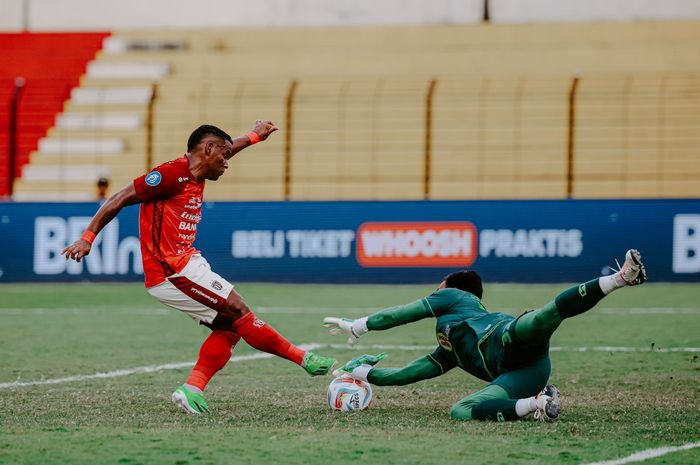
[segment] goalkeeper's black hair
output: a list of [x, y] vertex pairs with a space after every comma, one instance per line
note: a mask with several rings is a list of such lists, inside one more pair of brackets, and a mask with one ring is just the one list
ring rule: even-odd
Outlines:
[[231, 136], [224, 131], [217, 127], [212, 125], [201, 125], [190, 134], [187, 144], [187, 151], [189, 152], [193, 150], [206, 136], [211, 135], [221, 138], [230, 142], [232, 142]]
[[456, 288], [473, 294], [480, 299], [482, 298], [483, 292], [482, 280], [478, 273], [474, 271], [463, 270], [451, 273], [444, 278], [445, 284], [447, 288]]

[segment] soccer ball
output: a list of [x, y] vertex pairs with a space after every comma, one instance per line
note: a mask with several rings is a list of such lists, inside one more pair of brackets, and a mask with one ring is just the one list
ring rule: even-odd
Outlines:
[[347, 375], [341, 375], [333, 380], [328, 387], [327, 394], [327, 401], [330, 408], [335, 411], [354, 411], [367, 409], [370, 405], [372, 400], [372, 390], [369, 384], [365, 382], [351, 377]]

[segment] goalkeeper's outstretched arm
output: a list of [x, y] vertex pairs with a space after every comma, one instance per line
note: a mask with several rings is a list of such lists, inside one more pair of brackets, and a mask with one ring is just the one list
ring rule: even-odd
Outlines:
[[373, 367], [367, 374], [367, 381], [372, 384], [380, 386], [397, 385], [405, 385], [414, 383], [419, 381], [436, 377], [443, 374], [443, 369], [437, 364], [430, 359], [430, 355], [427, 355], [414, 361], [402, 368], [381, 368]]
[[367, 326], [369, 330], [376, 331], [385, 330], [394, 327], [417, 321], [429, 317], [433, 317], [432, 313], [425, 308], [422, 299], [408, 304], [387, 308], [377, 312], [367, 317]]
[[333, 317], [328, 317], [324, 318], [324, 326], [330, 329], [330, 333], [334, 335], [345, 334], [349, 336], [348, 343], [352, 345], [356, 343], [361, 336], [369, 331], [379, 331], [413, 322], [429, 317], [434, 315], [424, 307], [422, 299], [408, 304], [387, 308], [377, 312], [369, 316], [355, 320]]

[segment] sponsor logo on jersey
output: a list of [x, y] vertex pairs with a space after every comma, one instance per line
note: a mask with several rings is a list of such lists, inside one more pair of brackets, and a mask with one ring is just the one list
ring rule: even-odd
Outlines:
[[187, 177], [179, 177], [178, 180], [178, 182], [185, 182], [189, 181], [189, 178]]
[[364, 267], [446, 267], [469, 266], [474, 262], [477, 256], [477, 229], [469, 222], [368, 222], [360, 225], [357, 235], [356, 256], [358, 263]]
[[214, 280], [216, 281], [212, 281], [211, 286], [216, 290], [221, 291], [223, 288], [223, 284], [218, 281]]
[[146, 175], [145, 178], [145, 183], [150, 186], [152, 187], [156, 186], [160, 183], [162, 179], [162, 175], [157, 171], [152, 171], [152, 172]]
[[452, 351], [452, 346], [447, 336], [441, 332], [437, 332], [439, 333], [436, 333], [436, 337], [439, 344], [442, 348], [448, 351]]

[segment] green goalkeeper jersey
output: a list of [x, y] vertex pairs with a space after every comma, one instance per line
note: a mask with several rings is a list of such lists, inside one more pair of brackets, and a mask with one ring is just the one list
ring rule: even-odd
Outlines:
[[512, 316], [501, 313], [491, 313], [486, 310], [479, 298], [470, 293], [453, 288], [446, 288], [435, 292], [422, 300], [425, 310], [437, 318], [436, 335], [439, 346], [428, 358], [439, 366], [443, 373], [457, 366], [469, 373], [485, 381], [491, 381], [502, 373], [502, 351], [499, 344], [495, 344], [488, 338], [497, 330], [496, 338], [509, 323], [516, 319]]

